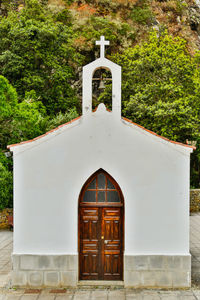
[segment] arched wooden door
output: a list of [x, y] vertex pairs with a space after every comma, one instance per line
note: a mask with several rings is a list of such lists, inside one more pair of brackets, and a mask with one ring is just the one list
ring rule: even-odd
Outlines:
[[82, 188], [79, 199], [79, 280], [123, 280], [123, 260], [124, 238], [124, 205], [123, 196], [120, 188], [114, 179], [107, 173], [102, 168], [90, 177]]

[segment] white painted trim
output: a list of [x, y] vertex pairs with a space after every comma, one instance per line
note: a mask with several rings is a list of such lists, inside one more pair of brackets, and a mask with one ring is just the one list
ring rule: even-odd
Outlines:
[[99, 68], [103, 67], [101, 68], [109, 69], [112, 75], [112, 112], [119, 120], [121, 117], [121, 67], [118, 65], [107, 59], [103, 57], [102, 57], [83, 67], [83, 87], [82, 108], [82, 112], [83, 116], [87, 116], [86, 115], [91, 113], [92, 111], [92, 80], [94, 72]]

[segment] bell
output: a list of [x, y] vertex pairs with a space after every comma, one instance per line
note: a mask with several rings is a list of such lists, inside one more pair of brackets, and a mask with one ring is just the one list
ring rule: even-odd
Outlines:
[[103, 80], [101, 80], [99, 85], [99, 89], [105, 89], [105, 85]]

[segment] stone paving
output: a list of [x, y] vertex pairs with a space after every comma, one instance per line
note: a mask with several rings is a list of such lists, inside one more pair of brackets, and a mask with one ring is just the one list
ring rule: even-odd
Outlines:
[[195, 300], [200, 299], [200, 295], [199, 291], [195, 290], [181, 291], [177, 291], [145, 290], [134, 290], [123, 289], [119, 290], [69, 290], [64, 293], [51, 294], [48, 289], [40, 292], [41, 293], [33, 294], [28, 294], [23, 291], [11, 291], [0, 295], [0, 300], [95, 300], [93, 299], [100, 300], [144, 300], [157, 300], [161, 299], [166, 300], [173, 300], [177, 299], [184, 300]]
[[200, 214], [195, 214], [191, 216], [190, 217], [190, 250], [192, 257], [192, 282], [200, 287]]
[[0, 231], [0, 287], [2, 287], [6, 285], [9, 281], [10, 280], [11, 262], [12, 243], [12, 237], [13, 235], [11, 231]]
[[42, 290], [18, 289], [13, 289], [9, 287], [11, 267], [11, 260], [10, 258], [12, 250], [12, 232], [8, 231], [0, 231], [0, 300], [91, 300], [95, 299], [100, 300], [136, 300], [134, 299], [143, 300], [156, 300], [160, 299], [167, 300], [172, 300], [176, 299], [183, 300], [200, 300], [200, 214], [195, 214], [190, 217], [191, 233], [190, 238], [190, 249], [192, 256], [192, 288], [187, 290], [166, 290], [158, 289], [154, 290], [140, 289], [109, 289], [95, 288], [85, 289], [81, 288], [77, 289], [63, 289], [59, 290], [46, 289]]

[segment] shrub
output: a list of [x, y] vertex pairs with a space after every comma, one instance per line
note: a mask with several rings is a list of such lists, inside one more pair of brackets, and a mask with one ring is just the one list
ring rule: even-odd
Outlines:
[[139, 23], [143, 25], [148, 24], [152, 22], [152, 14], [151, 10], [147, 7], [145, 8], [137, 7], [132, 10], [131, 17], [133, 21]]
[[145, 1], [143, 1], [141, 5], [135, 5], [131, 12], [130, 16], [133, 21], [142, 25], [151, 24], [153, 19], [153, 14], [147, 2]]
[[13, 202], [13, 180], [12, 171], [9, 171], [9, 163], [10, 165], [9, 159], [6, 158], [2, 151], [0, 151], [0, 210], [4, 209], [5, 208], [11, 208], [13, 205], [12, 200]]

